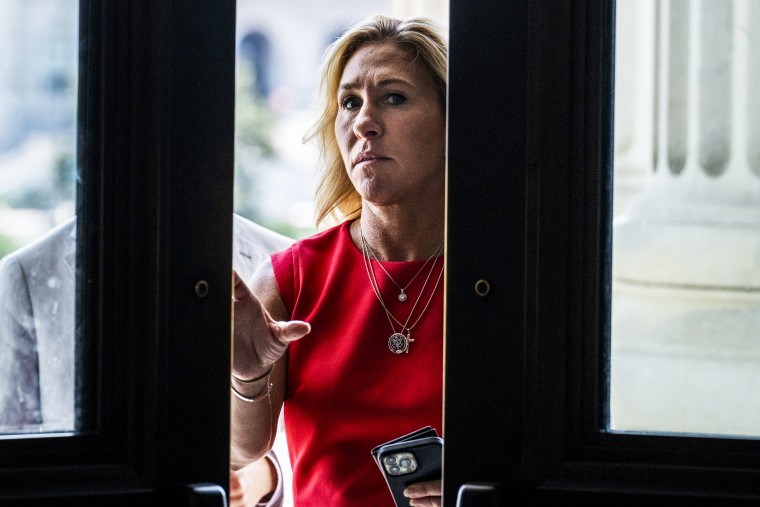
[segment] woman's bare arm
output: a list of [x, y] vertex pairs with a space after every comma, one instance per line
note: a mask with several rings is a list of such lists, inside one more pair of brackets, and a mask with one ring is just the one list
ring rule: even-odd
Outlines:
[[289, 316], [280, 296], [271, 263], [268, 261], [257, 270], [249, 289], [235, 273], [234, 299], [232, 380], [231, 405], [231, 468], [237, 469], [261, 458], [270, 450], [273, 444], [286, 387], [286, 353], [289, 342], [299, 339], [310, 331], [309, 324], [301, 321], [288, 321]]

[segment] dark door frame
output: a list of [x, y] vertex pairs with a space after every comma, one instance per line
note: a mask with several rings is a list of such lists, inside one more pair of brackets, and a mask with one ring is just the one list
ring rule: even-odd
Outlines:
[[540, 500], [559, 505], [578, 499], [585, 505], [663, 505], [675, 502], [686, 505], [746, 505], [760, 501], [760, 441], [756, 440], [608, 432], [609, 323], [611, 284], [613, 91], [614, 61], [614, 0], [529, 0], [521, 1], [465, 0], [451, 2], [446, 307], [444, 505], [454, 506], [463, 485], [462, 505], [536, 505]]

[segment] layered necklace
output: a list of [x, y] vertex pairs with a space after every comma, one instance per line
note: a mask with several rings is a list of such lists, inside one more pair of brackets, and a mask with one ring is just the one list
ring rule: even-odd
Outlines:
[[443, 243], [436, 249], [404, 287], [401, 287], [384, 267], [374, 252], [369, 246], [362, 232], [361, 236], [364, 254], [367, 259], [367, 251], [380, 267], [389, 279], [400, 291], [397, 297], [400, 302], [406, 302], [408, 299], [408, 294], [405, 292], [413, 282], [431, 261], [440, 255], [443, 249]]
[[[411, 337], [411, 331], [421, 319], [431, 302], [434, 296], [443, 274], [443, 265], [438, 275], [434, 286], [424, 306], [412, 323], [412, 318], [434, 272], [436, 263], [434, 259], [443, 251], [443, 243], [439, 246], [407, 284], [402, 287], [397, 283], [383, 266], [368, 244], [360, 227], [360, 232], [364, 264], [370, 283], [377, 298], [385, 312], [391, 327], [392, 333], [388, 341], [388, 346], [392, 353], [397, 354], [408, 353], [410, 343], [415, 341]], [[392, 314], [381, 295], [373, 265], [372, 258], [376, 261], [390, 281], [400, 290], [398, 301], [403, 302], [408, 300], [408, 295], [405, 291], [423, 270], [430, 263], [430, 267], [426, 279], [405, 321], [402, 322]], [[401, 326], [400, 330], [396, 331], [396, 325]]]

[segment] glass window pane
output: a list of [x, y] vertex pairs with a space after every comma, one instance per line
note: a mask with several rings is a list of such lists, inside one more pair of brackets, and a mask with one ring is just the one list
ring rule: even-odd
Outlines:
[[757, 92], [760, 81], [760, 3], [751, 1], [698, 2], [689, 0], [617, 0], [615, 136], [615, 173], [610, 405], [611, 430], [747, 436], [760, 436], [760, 202], [759, 123], [760, 103]]
[[74, 0], [6, 0], [0, 3], [0, 255], [3, 259], [0, 265], [0, 433], [31, 433], [74, 430], [74, 322], [75, 252], [74, 205], [78, 35], [78, 2]]

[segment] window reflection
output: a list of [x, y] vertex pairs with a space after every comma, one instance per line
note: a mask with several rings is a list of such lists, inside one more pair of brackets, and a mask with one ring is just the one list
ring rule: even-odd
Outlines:
[[715, 2], [688, 0], [618, 0], [616, 50], [615, 204], [610, 391], [611, 430], [760, 436], [760, 265], [760, 177], [752, 165], [757, 144], [756, 116], [760, 7], [756, 1], [738, 0]]
[[0, 433], [70, 431], [74, 429], [74, 331], [75, 235], [74, 227], [76, 106], [77, 86], [78, 1], [73, 0], [54, 0], [40, 1], [6, 0], [0, 4], [0, 171], [0, 302]]

